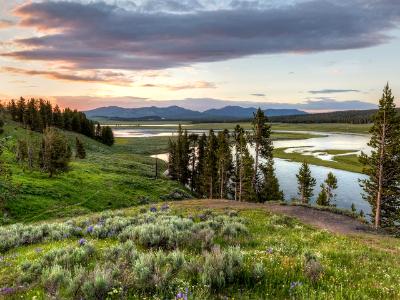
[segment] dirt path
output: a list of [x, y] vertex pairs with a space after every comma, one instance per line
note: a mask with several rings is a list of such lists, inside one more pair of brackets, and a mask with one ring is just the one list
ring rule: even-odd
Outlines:
[[325, 229], [331, 232], [348, 235], [371, 234], [376, 235], [376, 232], [369, 226], [357, 220], [347, 216], [336, 214], [326, 211], [321, 211], [310, 208], [300, 206], [282, 205], [268, 203], [264, 204], [241, 202], [226, 200], [191, 200], [179, 202], [179, 206], [187, 206], [203, 208], [219, 208], [242, 209], [262, 209], [274, 213], [282, 214], [296, 218], [302, 222], [323, 229]]

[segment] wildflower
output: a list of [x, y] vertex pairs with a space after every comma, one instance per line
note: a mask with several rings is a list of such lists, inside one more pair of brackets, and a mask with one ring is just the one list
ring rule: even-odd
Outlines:
[[302, 285], [302, 282], [291, 282], [290, 287], [291, 290], [297, 287]]
[[87, 242], [87, 240], [83, 238], [79, 240], [79, 244], [80, 246], [84, 246]]
[[273, 249], [271, 247], [267, 249], [266, 252], [268, 254], [272, 254], [273, 253]]
[[4, 294], [10, 294], [14, 292], [15, 291], [14, 288], [8, 287], [3, 287], [5, 288], [0, 288], [0, 294], [6, 295]]
[[41, 248], [36, 248], [35, 251], [36, 253], [40, 253], [44, 250]]
[[94, 229], [94, 225], [93, 227], [92, 225], [87, 228], [87, 233], [92, 233]]
[[153, 206], [154, 207], [150, 207], [150, 212], [157, 212], [157, 208]]
[[186, 287], [186, 291], [185, 293], [181, 292], [180, 292], [176, 295], [176, 299], [180, 299], [187, 300], [188, 298], [188, 290]]
[[161, 210], [164, 211], [168, 210], [169, 209], [169, 205], [166, 203], [162, 205]]

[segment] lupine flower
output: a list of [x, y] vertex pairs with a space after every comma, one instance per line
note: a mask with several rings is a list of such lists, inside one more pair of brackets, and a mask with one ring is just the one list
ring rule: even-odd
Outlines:
[[271, 247], [267, 249], [266, 252], [266, 253], [271, 254], [273, 253], [273, 249]]
[[297, 287], [302, 285], [302, 282], [291, 282], [290, 287], [290, 289], [293, 289]]
[[92, 225], [87, 228], [87, 233], [92, 233], [94, 229], [94, 225], [93, 227]]
[[83, 238], [79, 240], [79, 245], [82, 246], [86, 244], [87, 242], [87, 240]]
[[154, 207], [150, 207], [150, 212], [157, 212], [157, 208], [153, 206]]
[[188, 298], [188, 290], [186, 287], [186, 291], [185, 293], [181, 292], [180, 292], [176, 295], [176, 299], [180, 299], [187, 300]]
[[13, 288], [9, 287], [5, 287], [0, 289], [0, 294], [10, 294], [14, 292], [16, 290]]

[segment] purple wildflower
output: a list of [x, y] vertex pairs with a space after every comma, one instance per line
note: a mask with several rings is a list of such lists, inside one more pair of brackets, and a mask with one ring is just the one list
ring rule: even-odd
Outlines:
[[302, 285], [302, 282], [291, 282], [290, 287], [290, 289], [293, 289], [297, 287]]
[[92, 225], [88, 227], [86, 231], [88, 232], [86, 233], [92, 233], [94, 229], [94, 225], [93, 227]]
[[181, 292], [180, 292], [176, 295], [176, 299], [180, 299], [187, 300], [188, 298], [188, 290], [187, 288], [185, 293]]
[[153, 206], [154, 207], [150, 207], [150, 212], [157, 212], [157, 208]]
[[161, 210], [164, 211], [168, 210], [169, 209], [169, 205], [166, 203], [162, 205]]
[[0, 289], [0, 294], [4, 294], [2, 295], [14, 293], [15, 289], [10, 287], [5, 287]]
[[271, 247], [267, 249], [266, 252], [268, 254], [272, 254], [273, 253], [273, 249]]
[[79, 240], [79, 244], [80, 246], [84, 246], [87, 242], [87, 240], [83, 238]]

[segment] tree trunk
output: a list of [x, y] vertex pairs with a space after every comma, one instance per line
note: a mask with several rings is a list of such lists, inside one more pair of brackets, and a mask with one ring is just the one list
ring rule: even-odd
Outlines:
[[375, 216], [375, 229], [379, 228], [381, 224], [381, 207], [383, 183], [383, 164], [385, 152], [386, 129], [386, 111], [384, 111], [384, 117], [382, 127], [382, 132], [380, 144], [380, 156], [379, 161], [378, 182], [378, 189], [376, 201]]
[[259, 143], [257, 140], [255, 150], [255, 162], [253, 178], [253, 186], [256, 191], [256, 183], [258, 168], [259, 151]]
[[210, 181], [210, 199], [213, 199], [213, 179], [211, 176]]

